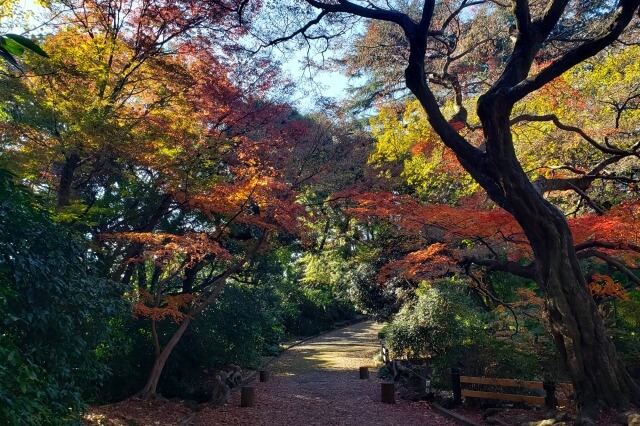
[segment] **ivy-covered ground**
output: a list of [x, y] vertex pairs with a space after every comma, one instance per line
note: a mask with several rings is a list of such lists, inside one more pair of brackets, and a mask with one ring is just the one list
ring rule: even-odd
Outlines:
[[254, 382], [256, 395], [255, 406], [247, 408], [240, 407], [240, 392], [234, 392], [231, 403], [221, 407], [215, 407], [205, 404], [198, 407], [198, 411], [193, 411], [183, 403], [160, 400], [150, 400], [129, 399], [120, 403], [92, 408], [86, 417], [88, 424], [95, 425], [318, 425], [396, 425], [400, 424], [453, 425], [451, 421], [440, 416], [425, 402], [410, 402], [398, 398], [395, 405], [380, 403], [380, 381], [372, 368], [370, 379], [359, 380], [358, 367], [374, 364], [373, 358], [379, 350], [377, 333], [382, 326], [369, 322], [364, 322], [328, 333], [293, 347], [268, 365], [272, 379], [264, 383]]

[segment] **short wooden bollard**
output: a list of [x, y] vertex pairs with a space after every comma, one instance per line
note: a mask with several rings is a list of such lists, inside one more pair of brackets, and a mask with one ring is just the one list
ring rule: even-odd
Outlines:
[[369, 368], [367, 367], [359, 367], [359, 377], [361, 380], [364, 379], [368, 379], [369, 377]]
[[242, 386], [241, 391], [241, 399], [240, 406], [243, 407], [249, 407], [253, 406], [255, 397], [255, 388], [252, 386]]
[[269, 372], [266, 370], [260, 370], [259, 373], [259, 381], [262, 382], [267, 382], [269, 379]]
[[395, 398], [395, 384], [392, 382], [388, 382], [386, 383], [381, 383], [381, 399], [383, 403], [395, 404], [396, 403]]

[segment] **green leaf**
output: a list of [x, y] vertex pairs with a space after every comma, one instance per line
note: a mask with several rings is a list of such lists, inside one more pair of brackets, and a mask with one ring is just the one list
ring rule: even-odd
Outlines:
[[7, 51], [4, 47], [0, 46], [0, 56], [8, 62], [13, 65], [20, 70], [22, 70], [21, 69], [14, 57], [13, 58], [12, 54]]
[[37, 54], [42, 55], [40, 56], [48, 57], [47, 53], [42, 50], [36, 43], [26, 37], [15, 34], [7, 34], [4, 36], [16, 42]]
[[0, 36], [0, 46], [7, 50], [10, 54], [19, 56], [23, 54], [25, 49], [22, 45], [12, 40], [2, 36]]

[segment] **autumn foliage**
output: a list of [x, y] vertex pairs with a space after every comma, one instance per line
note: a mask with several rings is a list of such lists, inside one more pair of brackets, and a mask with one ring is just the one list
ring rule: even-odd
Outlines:
[[[513, 262], [530, 262], [532, 253], [523, 231], [510, 214], [499, 209], [473, 208], [469, 206], [423, 205], [410, 197], [384, 192], [352, 194], [345, 210], [362, 222], [384, 221], [392, 225], [400, 235], [420, 236], [419, 246], [413, 248], [405, 247], [410, 253], [401, 259], [391, 262], [382, 269], [380, 278], [383, 282], [395, 273], [415, 280], [430, 279], [460, 272], [460, 267], [473, 259], [493, 259], [498, 254]], [[579, 252], [596, 247], [604, 254], [614, 256], [630, 269], [635, 269], [640, 258], [637, 237], [639, 233], [637, 218], [640, 206], [637, 202], [627, 202], [610, 209], [605, 215], [589, 214], [568, 220], [574, 236], [574, 242]], [[428, 248], [420, 247], [426, 243]]]
[[[48, 55], [37, 55], [0, 37], [3, 61], [0, 82], [0, 178], [22, 183], [35, 197], [26, 197], [11, 184], [12, 195], [51, 233], [59, 236], [57, 225], [74, 232], [79, 241], [68, 264], [85, 261], [101, 272], [96, 289], [112, 282], [116, 299], [131, 308], [127, 316], [103, 321], [118, 330], [120, 341], [98, 345], [91, 356], [114, 359], [130, 349], [121, 378], [148, 376], [134, 383], [143, 396], [155, 394], [168, 366], [177, 384], [192, 364], [205, 376], [236, 348], [258, 361], [263, 349], [276, 352], [285, 332], [310, 333], [353, 313], [353, 305], [378, 318], [395, 319], [395, 336], [407, 346], [398, 353], [439, 357], [442, 366], [472, 359], [490, 346], [497, 365], [506, 366], [515, 347], [523, 362], [548, 356], [555, 341], [584, 403], [605, 396], [608, 404], [634, 387], [607, 338], [632, 313], [640, 283], [639, 114], [637, 0], [621, 0], [618, 10], [608, 3], [590, 12], [591, 2], [568, 2], [577, 10], [563, 14], [561, 1], [548, 11], [536, 2], [519, 1], [514, 9], [497, 2], [425, 1], [422, 13], [408, 10], [422, 2], [187, 0], [64, 0], [46, 3], [51, 18], [38, 42]], [[292, 82], [283, 76], [273, 50], [299, 37], [308, 48], [321, 41], [320, 57], [335, 39], [345, 41], [342, 57], [326, 63], [363, 79], [350, 102], [305, 116], [288, 103]], [[29, 276], [30, 263], [4, 267], [25, 254], [23, 249], [0, 256], [0, 276]], [[610, 40], [627, 37], [621, 45], [590, 43], [605, 28]], [[192, 360], [209, 357], [213, 343], [222, 348], [214, 364]], [[403, 320], [418, 323], [419, 340], [403, 327]], [[174, 366], [170, 361], [184, 340], [189, 345]], [[0, 307], [15, 294], [0, 289]], [[353, 15], [369, 19], [362, 27], [353, 27]], [[17, 3], [10, 0], [0, 10], [8, 15]], [[593, 394], [613, 382], [611, 392]], [[243, 332], [256, 338], [239, 343]], [[25, 307], [39, 297], [27, 294]], [[92, 313], [82, 320], [97, 323]]]

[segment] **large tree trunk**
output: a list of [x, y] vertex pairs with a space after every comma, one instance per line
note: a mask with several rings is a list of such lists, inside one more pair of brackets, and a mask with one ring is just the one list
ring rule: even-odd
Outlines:
[[620, 360], [612, 341], [607, 337], [604, 322], [590, 293], [576, 255], [572, 234], [564, 215], [535, 189], [515, 156], [509, 124], [510, 105], [501, 106], [498, 102], [481, 103], [478, 108], [487, 140], [487, 157], [491, 163], [492, 179], [502, 189], [503, 197], [497, 197], [497, 201], [510, 212], [522, 227], [532, 247], [537, 268], [537, 281], [545, 296], [545, 306], [547, 326], [567, 368], [575, 387], [579, 404], [588, 416], [594, 415], [599, 404], [610, 407], [619, 407], [631, 402], [640, 405], [640, 388], [629, 375]]
[[576, 259], [572, 247], [557, 247], [558, 251], [550, 256], [546, 265], [541, 265], [541, 269], [548, 272], [547, 281], [540, 284], [546, 291], [546, 309], [548, 328], [565, 363], [577, 391], [577, 399], [583, 408], [590, 412], [596, 408], [598, 400], [610, 407], [620, 407], [630, 402], [640, 403], [640, 389], [627, 372], [619, 358], [612, 342], [607, 336], [604, 322], [597, 310], [596, 304], [588, 291], [579, 271], [575, 271], [570, 259]]
[[407, 85], [421, 102], [433, 127], [447, 146], [454, 150], [462, 165], [486, 191], [490, 198], [513, 215], [524, 231], [532, 247], [537, 268], [537, 281], [545, 296], [547, 326], [562, 357], [577, 392], [578, 402], [588, 416], [592, 416], [599, 403], [605, 406], [618, 407], [630, 402], [640, 406], [640, 389], [624, 368], [611, 341], [607, 338], [604, 323], [589, 292], [575, 252], [571, 231], [562, 213], [547, 201], [534, 187], [518, 161], [514, 150], [509, 121], [512, 103], [502, 101], [496, 91], [482, 97], [478, 105], [478, 115], [481, 120], [486, 140], [486, 152], [475, 151], [460, 140], [460, 136], [444, 121], [434, 96], [426, 86], [422, 59], [424, 55], [420, 44], [413, 44], [407, 74]]
[[[597, 408], [598, 402], [610, 407], [619, 407], [631, 402], [640, 403], [640, 389], [627, 372], [620, 360], [612, 342], [607, 336], [605, 325], [589, 292], [574, 249], [571, 233], [563, 216], [552, 206], [548, 205], [548, 214], [525, 210], [513, 212], [528, 236], [533, 249], [538, 269], [538, 283], [545, 295], [545, 308], [547, 325], [575, 386], [579, 403], [590, 415]], [[546, 203], [539, 194], [529, 194], [530, 201], [538, 197], [537, 203]]]
[[537, 281], [545, 296], [548, 329], [561, 354], [576, 389], [579, 403], [589, 416], [600, 402], [604, 406], [615, 407], [630, 402], [640, 406], [640, 389], [624, 368], [611, 341], [607, 338], [604, 323], [591, 296], [578, 262], [570, 229], [562, 213], [538, 193], [519, 163], [514, 150], [509, 120], [513, 103], [504, 100], [496, 89], [481, 97], [478, 106], [478, 115], [482, 122], [486, 143], [486, 152], [475, 151], [444, 121], [434, 96], [427, 87], [424, 74], [422, 45], [414, 43], [406, 73], [407, 85], [421, 102], [433, 127], [446, 145], [455, 152], [462, 165], [485, 190], [491, 199], [513, 215], [524, 231], [532, 247], [537, 268]]

